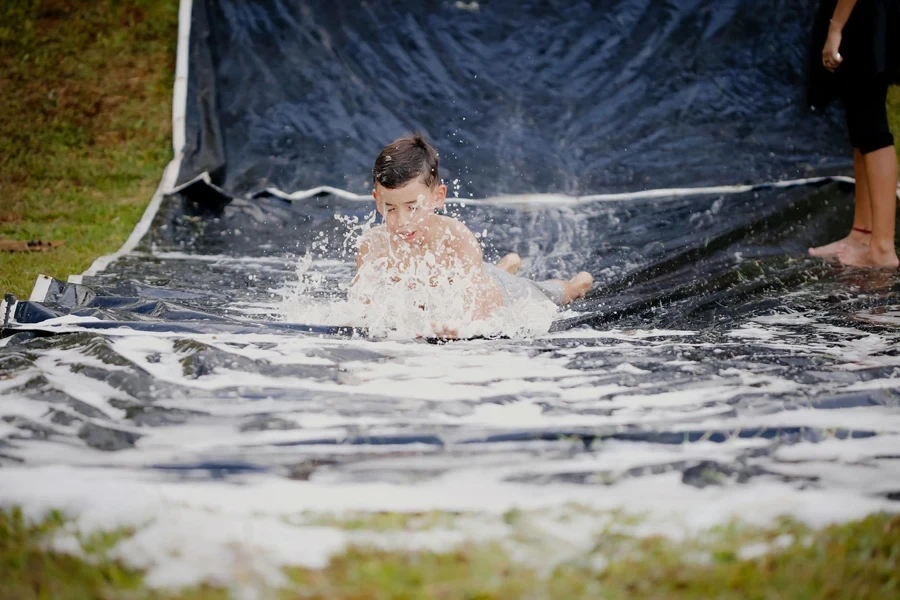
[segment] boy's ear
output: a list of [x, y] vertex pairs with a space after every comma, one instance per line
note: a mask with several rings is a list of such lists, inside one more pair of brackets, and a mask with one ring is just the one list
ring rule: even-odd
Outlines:
[[377, 212], [383, 216], [384, 214], [383, 208], [383, 204], [379, 198], [377, 193], [377, 189], [372, 189], [372, 195], [375, 200], [376, 204], [376, 208]]
[[447, 186], [443, 184], [437, 186], [435, 190], [434, 196], [436, 205], [436, 209], [440, 210], [444, 207], [447, 191]]

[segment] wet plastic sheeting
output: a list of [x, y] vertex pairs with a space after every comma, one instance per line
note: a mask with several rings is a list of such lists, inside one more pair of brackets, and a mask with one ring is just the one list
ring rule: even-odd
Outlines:
[[[261, 330], [232, 333], [211, 327], [206, 334], [139, 335], [119, 330], [107, 335], [87, 329], [45, 337], [22, 331], [9, 338], [2, 350], [5, 438], [0, 454], [5, 462], [99, 464], [109, 466], [204, 470], [217, 477], [259, 468], [277, 475], [335, 483], [369, 481], [409, 483], [468, 473], [499, 481], [539, 484], [562, 482], [594, 485], [677, 472], [684, 483], [701, 487], [738, 485], [755, 480], [775, 481], [801, 489], [848, 489], [866, 495], [887, 494], [898, 469], [881, 438], [897, 439], [898, 311], [861, 312], [840, 319], [816, 313], [774, 314], [720, 330], [571, 330], [529, 342], [499, 341], [442, 346], [409, 343], [365, 342]], [[818, 460], [816, 446], [824, 441], [846, 441], [854, 461], [864, 459], [867, 465], [843, 474], [834, 462]], [[654, 456], [628, 468], [590, 466], [612, 449], [620, 453], [626, 444], [639, 454], [656, 447]], [[705, 449], [703, 461], [681, 448], [694, 443]], [[790, 447], [807, 458], [791, 459]]]
[[477, 196], [541, 191], [581, 195], [598, 192], [793, 179], [848, 166], [842, 120], [835, 110], [825, 118], [808, 111], [803, 84], [816, 2], [812, 0], [545, 1], [487, 0], [471, 11], [455, 1], [313, 2], [198, 0], [194, 3], [186, 157], [179, 179], [183, 183], [207, 171], [227, 192], [243, 196], [272, 186], [288, 192], [327, 184], [365, 194], [370, 187], [372, 162], [380, 147], [407, 131], [419, 129], [438, 146], [446, 181], [459, 180], [465, 194]]
[[600, 192], [677, 184], [714, 185], [844, 170], [848, 153], [835, 114], [816, 119], [802, 110], [800, 76], [812, 2], [754, 2], [479, 3], [479, 11], [460, 10], [455, 3], [352, 3], [196, 2], [194, 6], [184, 181], [209, 170], [221, 192], [202, 183], [166, 199], [138, 248], [80, 284], [52, 283], [44, 302], [21, 302], [0, 346], [0, 465], [69, 464], [159, 470], [165, 477], [204, 476], [223, 478], [256, 471], [340, 487], [351, 482], [437, 483], [456, 495], [455, 481], [598, 485], [650, 477], [663, 498], [666, 486], [721, 487], [736, 497], [757, 481], [800, 493], [841, 492], [845, 500], [896, 497], [900, 432], [900, 280], [897, 275], [856, 271], [805, 257], [807, 247], [843, 236], [851, 218], [852, 186], [834, 183], [726, 194], [542, 205], [451, 204], [450, 210], [481, 234], [488, 259], [518, 251], [525, 274], [540, 279], [587, 269], [596, 275], [596, 288], [536, 339], [479, 340], [439, 345], [410, 340], [372, 340], [340, 323], [296, 323], [278, 317], [281, 297], [295, 285], [300, 257], [309, 261], [307, 295], [325, 303], [342, 298], [354, 268], [351, 226], [368, 218], [372, 205], [325, 195], [291, 203], [258, 192], [271, 185], [289, 191], [327, 183], [365, 193], [371, 160], [382, 145], [406, 129], [421, 128], [439, 145], [449, 179], [461, 178], [460, 198], [518, 192]]
[[[678, 472], [682, 482], [699, 487], [771, 480], [801, 489], [838, 485], [830, 467], [814, 459], [783, 469], [784, 447], [814, 448], [824, 440], [852, 440], [874, 467], [854, 474], [858, 492], [881, 497], [897, 468], [880, 446], [865, 441], [898, 438], [898, 279], [894, 274], [879, 278], [801, 256], [806, 245], [837, 234], [847, 218], [850, 188], [840, 183], [742, 194], [525, 208], [453, 207], [475, 229], [489, 229], [485, 242], [491, 257], [513, 249], [526, 256], [525, 270], [541, 277], [585, 267], [598, 274], [598, 289], [555, 323], [556, 333], [533, 340], [476, 341], [439, 346], [409, 341], [368, 341], [351, 330], [307, 327], [275, 318], [282, 294], [296, 278], [298, 255], [311, 253], [310, 271], [322, 275], [309, 295], [340, 298], [353, 267], [338, 214], [365, 218], [368, 206], [327, 196], [291, 204], [276, 199], [236, 200], [211, 212], [182, 197], [168, 197], [143, 245], [104, 273], [76, 285], [54, 282], [44, 303], [20, 303], [19, 321], [37, 321], [63, 315], [100, 319], [47, 325], [40, 334], [22, 331], [9, 338], [0, 353], [9, 434], [1, 453], [8, 460], [43, 461], [80, 447], [77, 462], [115, 461], [90, 452], [134, 450], [120, 459], [124, 465], [158, 468], [172, 474], [203, 469], [216, 478], [262, 469], [282, 476], [328, 482], [373, 481], [408, 483], [468, 472], [531, 486], [559, 482], [593, 485]], [[587, 466], [621, 444], [662, 448], [642, 466], [596, 472]], [[718, 443], [721, 450], [687, 460], [679, 449], [686, 442]], [[194, 436], [189, 451], [179, 442], [187, 432]]]
[[[874, 287], [875, 293], [854, 298], [860, 309], [889, 303], [896, 278], [855, 275], [830, 263], [803, 257], [807, 247], [841, 235], [849, 218], [852, 188], [841, 183], [731, 194], [561, 205], [512, 206], [452, 205], [450, 210], [483, 236], [486, 258], [493, 260], [512, 250], [524, 257], [523, 274], [536, 279], [564, 276], [583, 269], [596, 274], [595, 291], [556, 321], [555, 330], [580, 325], [676, 328], [731, 327], [763, 311], [826, 310], [860, 285]], [[363, 222], [372, 215], [371, 204], [323, 196], [289, 204], [273, 197], [234, 201], [212, 209], [175, 195], [166, 199], [149, 234], [137, 250], [99, 276], [85, 278], [84, 285], [52, 286], [46, 309], [109, 320], [162, 321], [202, 320], [209, 328], [219, 323], [277, 318], [279, 301], [297, 279], [296, 269], [301, 255], [313, 259], [313, 271], [321, 276], [306, 294], [322, 299], [345, 297], [345, 284], [352, 278], [355, 254], [353, 221]]]

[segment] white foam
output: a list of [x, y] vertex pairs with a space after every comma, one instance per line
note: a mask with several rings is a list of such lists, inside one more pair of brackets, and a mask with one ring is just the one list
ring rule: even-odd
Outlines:
[[845, 387], [841, 391], [879, 390], [877, 389], [892, 389], [900, 387], [900, 377], [890, 377], [856, 382]]
[[628, 340], [642, 340], [650, 338], [687, 337], [696, 335], [695, 331], [673, 330], [662, 330], [658, 329], [646, 330], [621, 330], [617, 329], [605, 330], [601, 330], [585, 327], [575, 329], [571, 329], [550, 334], [545, 337], [548, 339], [605, 339]]

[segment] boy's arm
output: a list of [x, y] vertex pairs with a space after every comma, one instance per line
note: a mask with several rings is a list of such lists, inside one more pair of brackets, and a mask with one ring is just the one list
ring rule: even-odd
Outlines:
[[377, 228], [373, 228], [364, 233], [360, 241], [356, 261], [356, 266], [357, 272], [350, 286], [355, 285], [359, 278], [360, 274], [359, 272], [365, 263], [373, 260], [377, 260], [379, 253], [378, 235]]
[[356, 264], [357, 273], [354, 279], [354, 284], [359, 275], [359, 271], [365, 262], [368, 255], [371, 249], [371, 242], [369, 238], [364, 238], [361, 242], [357, 253]]
[[[356, 273], [350, 284], [351, 289], [357, 284], [360, 278], [362, 267], [368, 262], [377, 259], [377, 253], [376, 243], [371, 232], [367, 232], [360, 241], [359, 247], [357, 252], [356, 267]], [[368, 304], [370, 300], [366, 296], [361, 299], [364, 303]]]
[[494, 293], [484, 269], [482, 248], [472, 232], [462, 223], [457, 222], [451, 229], [451, 247], [466, 275], [471, 278], [472, 286], [463, 294], [467, 309], [471, 312], [473, 320], [485, 320], [498, 305], [494, 297]]
[[363, 240], [360, 244], [357, 255], [356, 262], [356, 273], [351, 283], [351, 287], [355, 286], [360, 277], [360, 270], [365, 262], [370, 250], [370, 244], [367, 240]]

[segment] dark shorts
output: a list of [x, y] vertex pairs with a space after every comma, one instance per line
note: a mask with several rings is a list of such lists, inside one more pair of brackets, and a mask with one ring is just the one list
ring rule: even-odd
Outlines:
[[894, 139], [889, 129], [886, 106], [888, 77], [867, 77], [853, 78], [852, 83], [848, 81], [843, 87], [841, 97], [845, 112], [851, 145], [863, 154], [894, 145]]
[[509, 273], [490, 263], [484, 263], [485, 272], [493, 278], [502, 294], [504, 306], [510, 306], [519, 300], [527, 298], [549, 300], [558, 306], [562, 305], [565, 299], [565, 293], [560, 283], [552, 281], [535, 282]]

